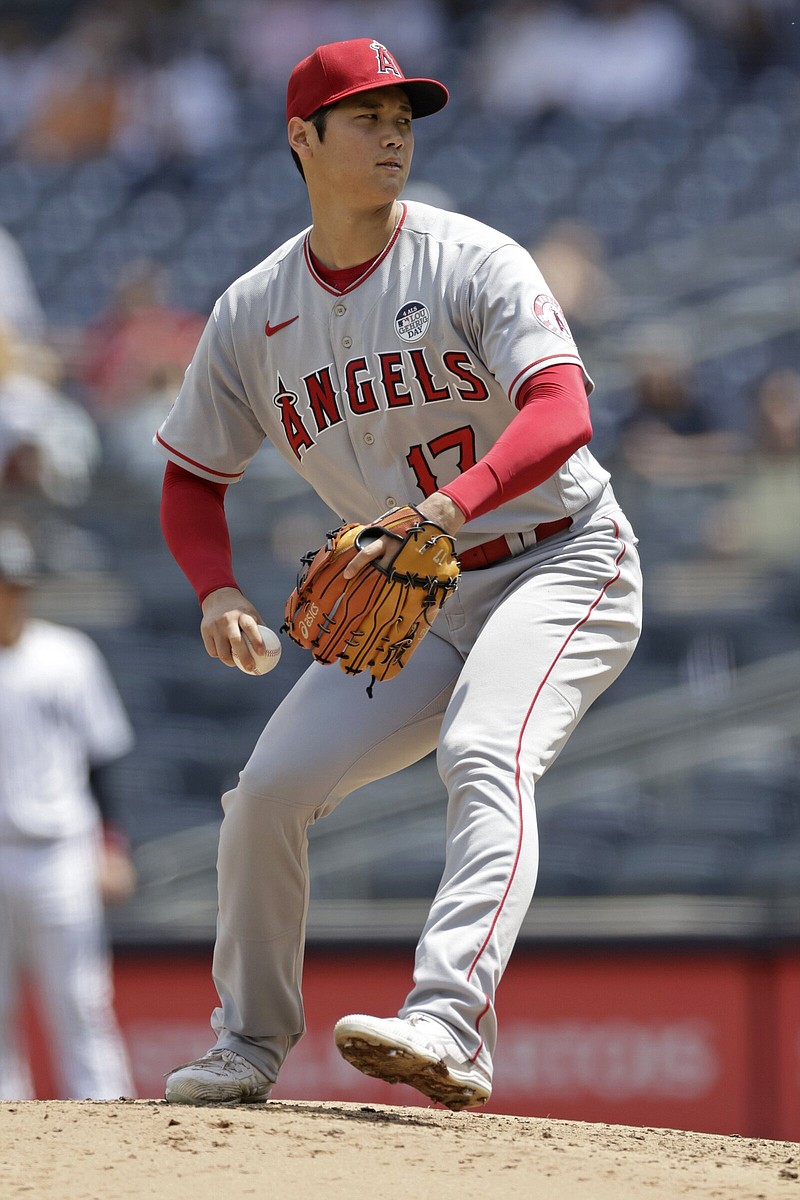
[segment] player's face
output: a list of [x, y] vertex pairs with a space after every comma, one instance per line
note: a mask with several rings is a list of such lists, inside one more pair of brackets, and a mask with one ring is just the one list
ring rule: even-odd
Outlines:
[[358, 201], [383, 203], [393, 200], [400, 194], [407, 180], [413, 152], [412, 113], [406, 93], [400, 87], [386, 87], [344, 99], [329, 114], [323, 141], [314, 146], [313, 177], [331, 196], [344, 194]]

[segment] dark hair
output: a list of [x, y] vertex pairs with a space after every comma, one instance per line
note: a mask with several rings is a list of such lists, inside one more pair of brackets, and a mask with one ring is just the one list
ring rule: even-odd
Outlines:
[[[336, 105], [330, 104], [322, 106], [313, 112], [307, 120], [311, 122], [314, 126], [321, 143], [324, 139], [328, 115]], [[304, 173], [301, 161], [296, 152], [292, 149], [291, 151], [292, 157], [301, 175], [305, 179]]]

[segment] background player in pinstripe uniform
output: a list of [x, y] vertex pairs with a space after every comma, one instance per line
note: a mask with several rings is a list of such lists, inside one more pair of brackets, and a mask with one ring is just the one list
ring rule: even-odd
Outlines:
[[103, 903], [127, 900], [135, 884], [133, 868], [119, 831], [103, 833], [99, 803], [109, 800], [105, 768], [131, 748], [134, 735], [115, 685], [96, 645], [84, 633], [29, 616], [29, 603], [37, 575], [33, 546], [26, 533], [16, 524], [0, 524], [0, 1099], [33, 1099], [33, 1082], [12, 1020], [22, 973], [31, 975], [51, 1039], [60, 1097], [106, 1099], [134, 1095], [129, 1065], [112, 1006], [111, 964], [104, 924]]

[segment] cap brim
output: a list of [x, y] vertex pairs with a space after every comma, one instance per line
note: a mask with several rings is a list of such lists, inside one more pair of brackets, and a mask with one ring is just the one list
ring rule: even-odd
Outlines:
[[428, 79], [413, 79], [404, 81], [398, 85], [406, 90], [412, 107], [412, 116], [416, 118], [430, 115], [440, 110], [448, 103], [449, 93], [446, 87], [437, 81]]
[[388, 80], [384, 83], [372, 82], [347, 89], [331, 98], [327, 103], [335, 104], [351, 96], [385, 87], [396, 86], [406, 91], [412, 108], [412, 118], [418, 118], [433, 114], [441, 109], [449, 102], [449, 90], [442, 84], [432, 79], [403, 79], [401, 80]]

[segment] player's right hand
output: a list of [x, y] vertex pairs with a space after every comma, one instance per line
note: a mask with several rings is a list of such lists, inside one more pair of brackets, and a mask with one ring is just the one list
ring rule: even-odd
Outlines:
[[257, 625], [266, 623], [258, 610], [236, 588], [224, 587], [211, 592], [202, 602], [201, 636], [207, 653], [230, 667], [236, 667], [234, 656], [246, 667], [252, 667], [254, 662], [241, 633], [245, 632], [256, 650], [264, 650]]

